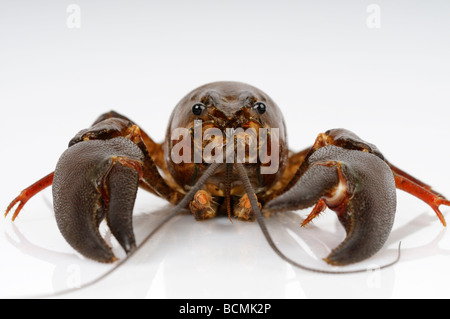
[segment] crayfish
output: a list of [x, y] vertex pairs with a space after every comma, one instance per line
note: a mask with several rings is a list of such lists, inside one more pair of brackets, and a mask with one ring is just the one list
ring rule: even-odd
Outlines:
[[450, 205], [449, 201], [429, 186], [388, 162], [378, 148], [345, 129], [333, 129], [319, 135], [313, 145], [297, 153], [288, 148], [285, 123], [279, 107], [267, 94], [252, 86], [237, 82], [215, 82], [200, 87], [187, 94], [176, 106], [170, 118], [164, 143], [157, 143], [136, 123], [124, 116], [112, 111], [99, 117], [90, 128], [82, 130], [73, 138], [57, 163], [55, 171], [22, 192], [7, 208], [6, 215], [18, 204], [13, 216], [13, 221], [29, 199], [42, 190], [52, 185], [55, 216], [59, 230], [70, 245], [83, 256], [100, 262], [109, 263], [118, 260], [99, 232], [99, 223], [106, 218], [110, 230], [127, 254], [132, 253], [137, 247], [132, 225], [133, 208], [139, 187], [175, 205], [173, 216], [188, 208], [196, 220], [205, 220], [220, 215], [227, 216], [231, 220], [258, 221], [265, 233], [264, 217], [272, 214], [298, 210], [312, 207], [312, 211], [302, 224], [306, 225], [327, 208], [335, 211], [340, 222], [346, 231], [346, 237], [324, 260], [331, 265], [347, 265], [367, 259], [384, 246], [393, 226], [397, 203], [396, 188], [405, 191], [429, 204], [444, 226], [446, 221], [438, 208], [442, 205]]

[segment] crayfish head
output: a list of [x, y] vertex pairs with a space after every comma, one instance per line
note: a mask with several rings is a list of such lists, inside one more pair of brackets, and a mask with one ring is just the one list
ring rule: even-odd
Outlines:
[[[179, 103], [172, 114], [166, 135], [165, 152], [165, 160], [169, 172], [177, 183], [181, 186], [187, 188], [192, 187], [211, 163], [224, 163], [229, 164], [240, 163], [244, 164], [253, 187], [258, 193], [266, 190], [279, 180], [286, 166], [288, 153], [284, 122], [281, 112], [278, 107], [268, 95], [256, 88], [246, 84], [237, 82], [215, 82], [200, 87], [186, 95]], [[231, 184], [231, 193], [240, 194], [244, 193], [239, 177], [237, 173], [227, 175], [225, 167], [217, 171], [205, 187], [209, 187], [213, 195], [224, 196]]]

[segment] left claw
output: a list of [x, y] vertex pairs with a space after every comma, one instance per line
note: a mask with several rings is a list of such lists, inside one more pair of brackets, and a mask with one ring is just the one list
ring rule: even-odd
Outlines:
[[69, 244], [80, 253], [86, 257], [102, 262], [113, 262], [117, 259], [110, 248], [105, 242], [101, 236], [98, 229], [100, 223], [105, 216], [112, 233], [126, 252], [130, 253], [136, 246], [132, 225], [132, 214], [139, 182], [142, 176], [142, 163], [144, 156], [141, 150], [132, 142], [125, 138], [120, 137], [107, 140], [94, 140], [81, 142], [69, 147], [61, 157], [56, 168], [53, 185], [53, 196], [55, 215], [58, 227]]

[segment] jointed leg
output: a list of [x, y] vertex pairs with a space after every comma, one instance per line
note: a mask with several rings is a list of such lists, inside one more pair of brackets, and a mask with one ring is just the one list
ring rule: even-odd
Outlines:
[[94, 124], [91, 128], [80, 131], [72, 140], [70, 146], [82, 141], [93, 140], [104, 140], [120, 136], [128, 139], [137, 145], [144, 154], [144, 172], [143, 177], [140, 182], [140, 187], [150, 192], [167, 200], [173, 204], [177, 204], [184, 195], [173, 185], [168, 183], [161, 175], [158, 170], [158, 166], [156, 162], [163, 162], [163, 153], [160, 145], [156, 143], [138, 126], [125, 117], [115, 112], [110, 112], [101, 116]]
[[5, 218], [15, 205], [19, 202], [19, 206], [16, 209], [11, 220], [14, 221], [27, 202], [38, 193], [52, 185], [53, 181], [54, 173], [51, 173], [45, 177], [35, 183], [26, 189], [22, 191], [20, 195], [14, 199], [8, 207], [5, 213]]
[[450, 206], [450, 201], [440, 194], [435, 191], [428, 185], [415, 178], [394, 166], [388, 163], [394, 174], [396, 185], [397, 188], [406, 192], [420, 199], [429, 205], [435, 212], [442, 224], [446, 227], [446, 222], [444, 217], [442, 213], [439, 209], [440, 205], [445, 205]]
[[[163, 158], [161, 145], [154, 142], [150, 137], [131, 121], [125, 117], [115, 112], [109, 112], [99, 117], [91, 128], [80, 131], [69, 143], [69, 148], [83, 141], [98, 140], [106, 140], [120, 137], [124, 137], [135, 143], [141, 150], [144, 154], [143, 176], [140, 180], [140, 186], [144, 189], [156, 195], [164, 198], [174, 204], [178, 203], [184, 196], [170, 181], [166, 181], [159, 173], [157, 163], [163, 162]], [[31, 198], [44, 189], [52, 185], [53, 181], [54, 173], [52, 173], [42, 179], [26, 189], [8, 206], [5, 217], [18, 202], [19, 204], [13, 216], [13, 220], [16, 218], [24, 206]]]
[[386, 161], [380, 151], [373, 145], [362, 140], [354, 134], [343, 129], [339, 129], [320, 134], [304, 159], [298, 170], [287, 185], [270, 196], [270, 200], [264, 207], [265, 213], [272, 213], [277, 211], [302, 209], [314, 206], [314, 209], [302, 225], [307, 225], [327, 207], [335, 211], [347, 232], [347, 239], [329, 255], [326, 261], [333, 264], [341, 264], [353, 262], [366, 258], [381, 248], [391, 229], [396, 208], [396, 188], [403, 190], [419, 198], [431, 206], [444, 226], [445, 220], [439, 209], [439, 205], [450, 205], [449, 201], [426, 184], [399, 169]]
[[[303, 163], [286, 187], [275, 194], [276, 195], [269, 199], [273, 199], [291, 188], [300, 178], [308, 167], [306, 164], [310, 156], [321, 148], [331, 145], [350, 150], [356, 150], [372, 154], [384, 160], [385, 158], [375, 145], [366, 142], [351, 132], [343, 129], [330, 130], [325, 133], [320, 134], [304, 159]], [[420, 199], [429, 205], [433, 209], [443, 225], [447, 225], [439, 207], [442, 205], [450, 206], [450, 201], [440, 194], [432, 189], [432, 187], [410, 175], [397, 167], [386, 161], [394, 175], [397, 188], [406, 192]]]

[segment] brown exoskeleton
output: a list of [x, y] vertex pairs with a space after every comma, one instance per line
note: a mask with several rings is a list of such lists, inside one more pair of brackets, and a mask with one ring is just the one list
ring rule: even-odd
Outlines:
[[[54, 172], [22, 192], [8, 207], [6, 216], [17, 203], [14, 220], [28, 200], [44, 188], [53, 185], [54, 209], [58, 227], [69, 244], [84, 256], [100, 262], [113, 262], [117, 259], [98, 231], [99, 224], [105, 217], [113, 235], [128, 254], [134, 251], [136, 245], [132, 225], [132, 215], [138, 186], [176, 205], [178, 210], [187, 206], [197, 220], [209, 219], [219, 214], [227, 214], [230, 219], [257, 220], [266, 233], [261, 212], [266, 214], [315, 207], [302, 225], [306, 225], [327, 207], [335, 211], [347, 234], [347, 238], [324, 259], [328, 264], [345, 265], [361, 261], [371, 256], [383, 247], [392, 229], [396, 208], [396, 188], [406, 191], [429, 204], [445, 226], [445, 221], [439, 209], [439, 205], [450, 205], [449, 201], [430, 187], [387, 162], [376, 147], [344, 129], [335, 129], [319, 135], [313, 146], [297, 153], [290, 151], [287, 144], [285, 125], [281, 111], [268, 95], [253, 86], [236, 82], [216, 82], [197, 88], [182, 99], [172, 112], [164, 143], [155, 143], [137, 124], [113, 111], [103, 115], [89, 128], [78, 133], [70, 142], [69, 147], [61, 157]], [[248, 150], [239, 154], [240, 146]]]

